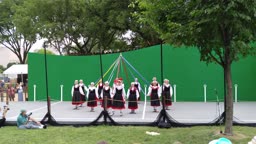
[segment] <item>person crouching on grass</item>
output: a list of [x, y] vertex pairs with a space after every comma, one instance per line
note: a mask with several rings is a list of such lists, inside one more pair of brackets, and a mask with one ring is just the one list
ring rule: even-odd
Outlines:
[[26, 114], [27, 111], [25, 110], [21, 110], [21, 112], [19, 116], [17, 118], [17, 127], [20, 129], [46, 129], [47, 127], [47, 125], [44, 125], [37, 121], [33, 118]]
[[130, 114], [135, 114], [135, 110], [138, 109], [138, 101], [137, 103], [139, 96], [139, 90], [135, 87], [135, 83], [133, 81], [131, 84], [131, 87], [129, 88], [127, 92], [128, 100], [128, 109], [132, 109], [131, 110]]
[[94, 112], [94, 107], [98, 107], [97, 106], [98, 92], [96, 86], [95, 88], [94, 82], [91, 82], [91, 83], [88, 89], [87, 96], [88, 100], [87, 105], [89, 107], [91, 107], [91, 112]]

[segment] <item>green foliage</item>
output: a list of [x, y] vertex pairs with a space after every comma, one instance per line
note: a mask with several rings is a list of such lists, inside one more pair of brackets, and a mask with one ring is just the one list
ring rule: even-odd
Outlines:
[[[148, 25], [143, 25], [137, 22], [137, 20], [132, 17], [131, 13], [139, 10], [138, 7], [128, 7], [133, 0], [103, 0], [76, 0], [72, 1], [68, 0], [24, 0], [24, 3], [15, 8], [15, 23], [21, 32], [27, 33], [28, 30], [32, 31], [32, 35], [35, 31], [42, 38], [47, 38], [47, 44], [56, 49], [61, 54], [65, 53], [69, 54], [82, 55], [98, 52], [100, 48], [106, 50], [110, 49], [113, 50], [122, 50], [131, 49], [135, 47], [143, 47], [160, 43], [157, 33]], [[131, 29], [133, 36], [127, 39], [122, 36]]]
[[23, 1], [24, 0], [2, 0], [0, 4], [0, 10], [1, 8], [0, 17], [0, 43], [5, 47], [12, 51], [18, 58], [20, 62], [21, 63], [25, 63], [27, 55], [27, 54], [31, 48], [32, 44], [36, 42], [36, 38], [35, 29], [31, 23], [30, 19], [26, 17], [24, 17], [23, 21], [17, 21], [15, 15], [17, 15], [16, 9], [18, 5], [22, 5]]
[[5, 69], [3, 65], [0, 65], [0, 73], [2, 73]]
[[180, 0], [176, 1], [161, 0], [161, 1], [153, 0], [155, 1], [147, 0], [138, 0], [140, 8], [145, 9], [145, 12], [139, 14], [140, 21], [150, 23], [151, 26], [160, 33], [161, 37], [166, 41], [174, 45], [190, 45], [197, 46], [201, 53], [201, 60], [208, 62], [216, 62], [224, 66], [225, 60], [224, 55], [225, 48], [230, 47], [230, 53], [229, 57], [231, 61], [237, 60], [242, 56], [244, 57], [251, 54], [254, 54], [256, 50], [255, 45], [249, 43], [256, 40], [256, 8], [255, 10], [256, 1], [252, 0], [246, 1], [237, 0], [227, 1], [207, 1], [203, 0], [187, 1]]
[[7, 68], [5, 69], [7, 69], [13, 65], [17, 63], [13, 62], [10, 62], [7, 64]]
[[233, 96], [231, 71], [231, 65], [233, 61], [239, 60], [239, 58], [248, 56], [256, 53], [256, 45], [250, 43], [256, 40], [256, 7], [255, 9], [256, 1], [254, 0], [243, 1], [241, 0], [223, 0], [219, 1], [199, 0], [190, 1], [178, 0], [173, 1], [165, 0], [137, 0], [139, 7], [145, 10], [138, 14], [136, 14], [139, 22], [149, 23], [161, 36], [163, 40], [173, 45], [181, 45], [196, 46], [200, 52], [202, 61], [209, 63], [214, 62], [222, 66], [224, 70], [225, 92], [226, 99], [225, 104], [225, 134], [232, 135], [233, 115]]

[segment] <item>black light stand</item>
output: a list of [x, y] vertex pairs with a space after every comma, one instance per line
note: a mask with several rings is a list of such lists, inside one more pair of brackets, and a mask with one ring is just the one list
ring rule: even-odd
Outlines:
[[48, 74], [47, 63], [46, 48], [46, 43], [43, 44], [44, 49], [44, 53], [45, 69], [45, 75], [46, 89], [47, 105], [47, 112], [43, 119], [42, 118], [41, 123], [45, 124], [58, 125], [58, 124], [51, 114], [51, 106], [50, 101], [51, 103], [50, 97], [48, 91]]
[[[155, 125], [158, 125], [158, 127], [165, 128], [170, 128], [171, 126], [171, 119], [169, 115], [169, 113], [168, 115], [165, 109], [165, 96], [163, 94], [163, 87], [162, 85], [161, 91], [162, 95], [161, 93], [162, 97], [162, 109], [159, 114], [156, 121], [155, 120]], [[161, 84], [163, 84], [163, 52], [162, 41], [160, 47], [160, 51], [161, 67]]]
[[[103, 95], [103, 106], [104, 104], [103, 108], [104, 108], [103, 110], [98, 117], [94, 121], [89, 124], [92, 125], [97, 125], [98, 122], [103, 116], [104, 122], [105, 125], [109, 124], [113, 125], [117, 125], [117, 124], [111, 117], [108, 112], [106, 106], [107, 108], [107, 97]], [[102, 58], [102, 50], [100, 47], [100, 63], [101, 75], [101, 79], [102, 83], [104, 82], [103, 79], [103, 73]], [[108, 119], [111, 122], [109, 123], [108, 124]]]
[[219, 118], [216, 122], [216, 124], [219, 124], [220, 131], [221, 135], [223, 132], [221, 128], [221, 124], [223, 123], [224, 117], [224, 112], [221, 114], [220, 104], [218, 94], [217, 89], [215, 89], [216, 101], [217, 107], [216, 105], [217, 108], [216, 109], [218, 114], [218, 118]]

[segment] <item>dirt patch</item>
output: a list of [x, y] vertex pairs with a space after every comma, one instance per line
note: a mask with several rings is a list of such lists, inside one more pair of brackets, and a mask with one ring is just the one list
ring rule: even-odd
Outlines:
[[220, 134], [220, 131], [216, 131], [215, 130], [214, 135], [220, 137], [225, 137], [229, 139], [239, 140], [248, 138], [249, 137], [245, 135], [238, 132], [234, 132], [233, 136], [229, 136], [224, 134]]

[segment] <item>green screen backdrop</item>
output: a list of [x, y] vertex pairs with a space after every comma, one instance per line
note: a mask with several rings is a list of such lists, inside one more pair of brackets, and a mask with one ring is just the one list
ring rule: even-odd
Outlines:
[[[203, 85], [207, 84], [207, 101], [216, 101], [216, 95], [214, 89], [217, 89], [218, 93], [219, 99], [223, 101], [223, 86], [224, 82], [223, 77], [223, 70], [221, 66], [213, 63], [208, 65], [204, 62], [200, 62], [200, 54], [196, 48], [174, 48], [168, 45], [163, 45], [163, 70], [164, 78], [168, 78], [171, 84], [176, 86], [176, 101], [204, 101], [204, 90]], [[85, 56], [63, 56], [47, 55], [49, 94], [52, 100], [60, 100], [61, 91], [59, 86], [63, 84], [63, 101], [71, 101], [71, 88], [75, 80], [83, 79], [85, 84], [87, 85], [91, 82], [96, 82], [100, 77], [100, 66], [99, 55]], [[240, 60], [239, 62], [234, 62], [232, 66], [232, 71], [233, 85], [238, 84], [238, 101], [256, 101], [256, 93], [255, 89], [256, 83], [256, 57], [251, 56]], [[152, 77], [156, 76], [159, 82], [161, 81], [160, 52], [160, 45], [158, 45], [133, 51], [123, 52], [122, 55], [147, 81], [151, 82]], [[40, 54], [30, 53], [28, 58], [29, 82], [29, 99], [31, 102], [34, 98], [34, 90], [33, 86], [36, 85], [36, 100], [46, 100], [45, 72], [44, 61], [44, 55]], [[126, 91], [129, 87], [130, 83], [133, 79], [132, 75], [138, 78], [143, 89], [146, 83], [141, 80], [142, 78], [127, 64], [121, 64], [119, 76], [124, 79]], [[119, 52], [114, 54], [106, 54], [102, 55], [103, 65], [103, 72], [105, 73], [114, 61], [120, 56]], [[111, 72], [109, 71], [103, 81], [107, 80]], [[115, 71], [113, 80], [116, 76], [118, 71]], [[128, 79], [126, 76], [126, 71], [128, 74]]]

